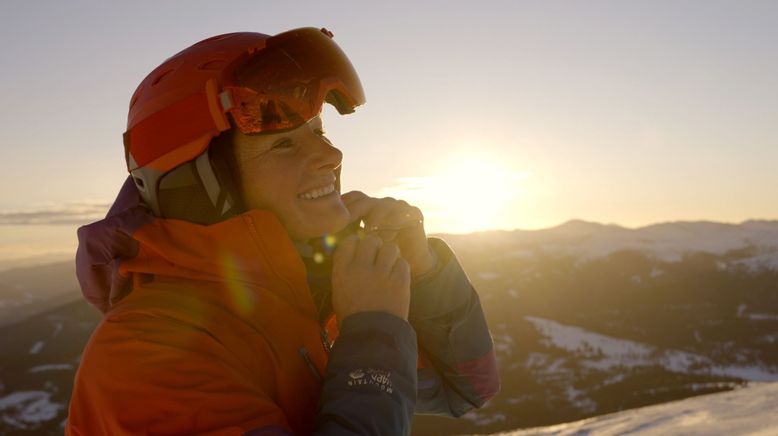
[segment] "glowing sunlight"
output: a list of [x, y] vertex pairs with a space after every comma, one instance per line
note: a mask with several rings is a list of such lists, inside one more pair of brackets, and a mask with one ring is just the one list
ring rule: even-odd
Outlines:
[[421, 208], [425, 216], [425, 227], [429, 233], [463, 233], [500, 228], [515, 228], [518, 223], [511, 221], [507, 214], [527, 187], [523, 182], [533, 173], [513, 170], [493, 158], [471, 155], [458, 158], [443, 166], [438, 174], [429, 176], [400, 178], [397, 185], [383, 189], [381, 195], [403, 199]]

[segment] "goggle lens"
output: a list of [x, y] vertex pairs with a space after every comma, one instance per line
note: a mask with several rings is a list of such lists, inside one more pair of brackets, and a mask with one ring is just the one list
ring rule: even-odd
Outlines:
[[346, 56], [330, 37], [321, 31], [311, 28], [293, 30], [277, 35], [268, 40], [267, 46], [257, 55], [250, 58], [235, 70], [233, 81], [237, 86], [226, 87], [232, 94], [233, 106], [229, 111], [239, 129], [244, 133], [255, 133], [289, 129], [299, 126], [319, 114], [325, 101], [332, 103], [341, 114], [353, 112], [355, 107], [365, 102], [364, 92], [355, 70]]

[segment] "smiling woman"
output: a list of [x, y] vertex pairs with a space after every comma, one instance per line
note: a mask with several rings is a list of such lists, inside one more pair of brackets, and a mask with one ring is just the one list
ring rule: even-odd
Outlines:
[[182, 434], [409, 434], [413, 412], [460, 416], [496, 395], [499, 383], [494, 349], [477, 295], [451, 250], [442, 240], [427, 238], [419, 209], [400, 199], [377, 199], [358, 191], [340, 193], [341, 153], [326, 137], [319, 114], [327, 102], [346, 115], [365, 102], [359, 77], [327, 29], [300, 28], [272, 36], [255, 33], [233, 33], [205, 39], [168, 59], [141, 83], [131, 101], [124, 151], [130, 175], [105, 219], [78, 229], [77, 276], [87, 299], [104, 312], [107, 320], [96, 329], [82, 356], [72, 395], [66, 431], [68, 435], [147, 433]]

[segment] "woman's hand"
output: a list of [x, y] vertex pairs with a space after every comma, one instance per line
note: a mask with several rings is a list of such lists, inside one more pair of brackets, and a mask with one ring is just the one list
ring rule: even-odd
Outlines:
[[363, 220], [367, 234], [376, 234], [385, 242], [394, 242], [399, 247], [402, 257], [409, 263], [412, 277], [416, 278], [431, 270], [435, 265], [435, 258], [432, 254], [428, 245], [423, 223], [423, 216], [420, 210], [404, 201], [389, 197], [383, 198], [373, 198], [359, 191], [351, 191], [342, 195], [342, 199], [351, 214], [351, 221]]
[[339, 243], [334, 253], [332, 276], [333, 289], [332, 300], [337, 319], [341, 321], [352, 314], [360, 312], [385, 312], [407, 320], [410, 301], [410, 271], [408, 263], [401, 257], [399, 248], [393, 242], [383, 242], [377, 235], [367, 235], [361, 239], [356, 235], [350, 235]]

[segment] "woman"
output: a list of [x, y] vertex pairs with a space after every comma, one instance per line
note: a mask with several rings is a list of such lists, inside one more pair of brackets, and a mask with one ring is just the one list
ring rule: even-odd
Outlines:
[[365, 101], [361, 85], [350, 63], [325, 29], [303, 28], [271, 36], [253, 33], [226, 34], [201, 41], [165, 61], [142, 82], [131, 101], [124, 150], [130, 175], [106, 219], [79, 229], [78, 275], [85, 297], [106, 314], [85, 349], [76, 378], [69, 414], [67, 434], [306, 434], [310, 433], [407, 434], [413, 412], [457, 416], [482, 405], [498, 391], [498, 381], [493, 349], [478, 299], [451, 250], [440, 240], [426, 238], [420, 211], [400, 200], [372, 198], [356, 191], [340, 195], [341, 152], [326, 139], [319, 115], [324, 101], [332, 104], [344, 115]]

